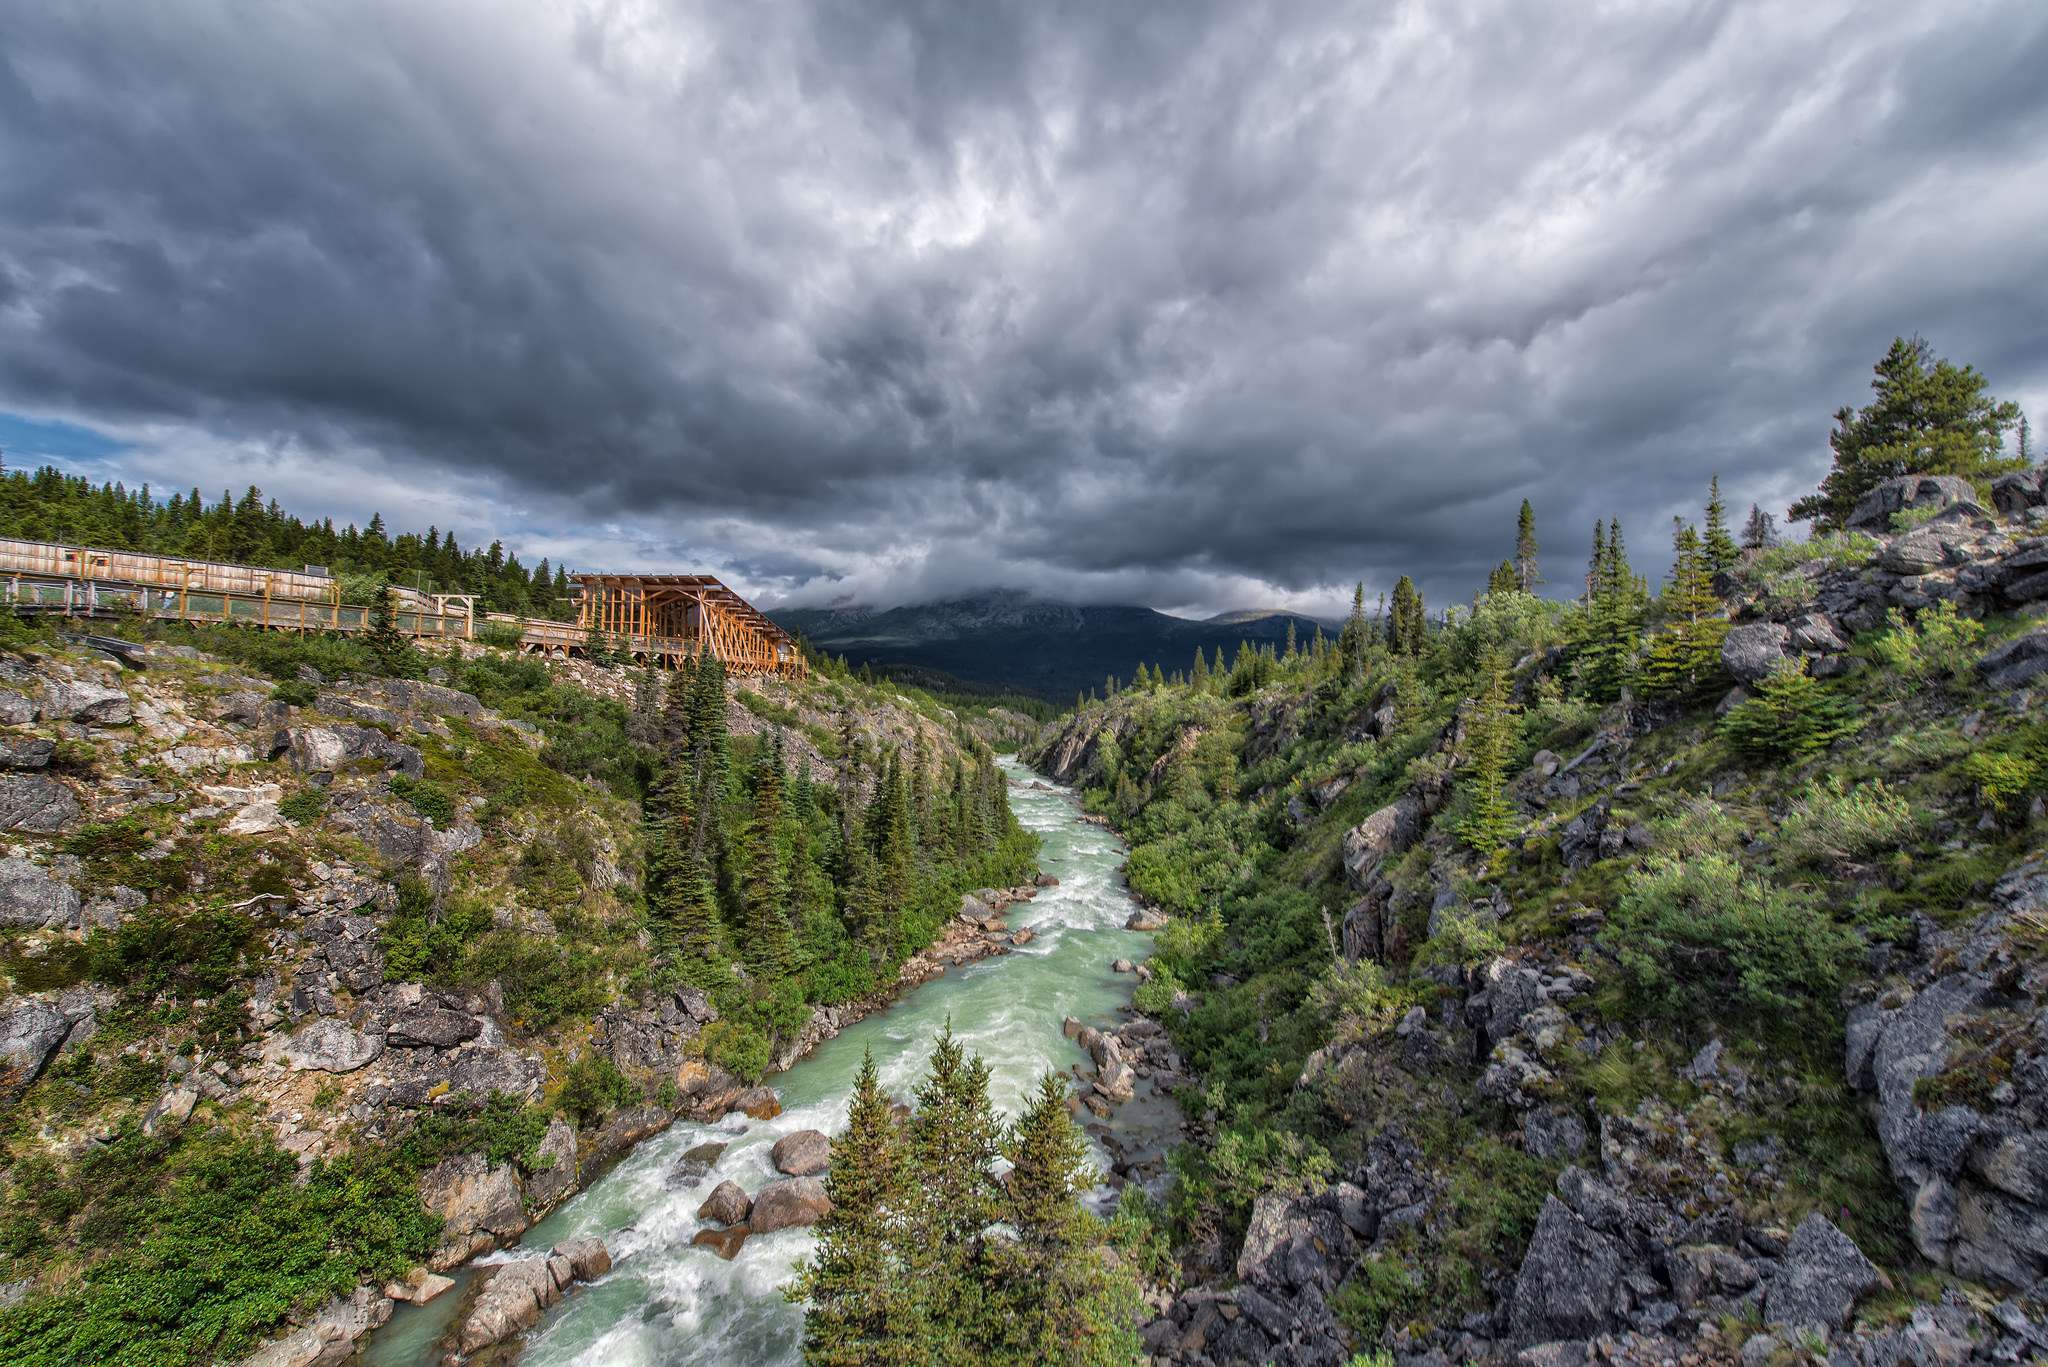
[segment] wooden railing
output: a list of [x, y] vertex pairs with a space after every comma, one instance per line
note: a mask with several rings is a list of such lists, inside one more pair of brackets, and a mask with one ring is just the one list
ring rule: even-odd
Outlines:
[[[278, 630], [356, 634], [368, 630], [371, 608], [342, 602], [339, 581], [329, 576], [0, 538], [0, 581], [6, 601], [18, 611], [95, 616], [131, 612], [154, 619], [239, 625]], [[646, 664], [667, 668], [709, 650], [733, 673], [801, 672], [802, 662], [792, 649], [764, 659], [758, 651], [727, 652], [716, 639], [638, 635], [607, 638], [616, 652]], [[418, 640], [474, 640], [479, 621], [471, 595], [433, 595], [399, 587], [392, 590], [395, 628]], [[482, 615], [482, 622], [516, 628], [523, 652], [567, 658], [588, 655], [590, 632], [581, 625], [495, 613]]]

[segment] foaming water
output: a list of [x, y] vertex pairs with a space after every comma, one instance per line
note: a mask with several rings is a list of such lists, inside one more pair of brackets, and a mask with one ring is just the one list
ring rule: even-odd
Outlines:
[[[945, 974], [823, 1044], [792, 1069], [771, 1079], [786, 1109], [774, 1120], [754, 1123], [736, 1115], [711, 1126], [683, 1122], [638, 1147], [612, 1171], [527, 1234], [525, 1246], [542, 1250], [571, 1235], [593, 1234], [605, 1239], [615, 1258], [614, 1272], [571, 1295], [530, 1337], [522, 1362], [528, 1367], [680, 1367], [686, 1364], [789, 1364], [799, 1361], [802, 1313], [781, 1298], [793, 1263], [816, 1247], [808, 1231], [790, 1230], [749, 1238], [731, 1263], [689, 1241], [703, 1226], [694, 1212], [718, 1181], [734, 1180], [751, 1194], [775, 1177], [768, 1153], [779, 1136], [804, 1128], [836, 1133], [845, 1122], [851, 1086], [864, 1050], [873, 1049], [884, 1090], [906, 1100], [922, 1074], [932, 1041], [950, 1018], [955, 1036], [991, 1065], [994, 1102], [1012, 1116], [1046, 1070], [1065, 1071], [1086, 1061], [1082, 1051], [1061, 1033], [1064, 1016], [1106, 1027], [1128, 1001], [1132, 982], [1109, 968], [1116, 958], [1141, 959], [1149, 950], [1149, 937], [1122, 929], [1134, 906], [1121, 885], [1122, 845], [1109, 830], [1083, 821], [1071, 792], [1045, 784], [1020, 764], [1005, 760], [1012, 806], [1022, 824], [1042, 837], [1041, 867], [1061, 884], [1007, 910], [1009, 926], [1035, 930], [1032, 943]], [[460, 1295], [454, 1291], [428, 1308], [403, 1311], [368, 1344], [368, 1367], [429, 1363]], [[682, 1153], [708, 1141], [730, 1145], [705, 1178], [684, 1187], [668, 1174]], [[1095, 1145], [1097, 1167], [1107, 1169], [1107, 1155]]]

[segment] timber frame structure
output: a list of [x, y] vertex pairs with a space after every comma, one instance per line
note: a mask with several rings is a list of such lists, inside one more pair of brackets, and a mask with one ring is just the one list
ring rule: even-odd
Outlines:
[[708, 575], [654, 575], [580, 574], [572, 577], [577, 589], [578, 624], [586, 632], [601, 632], [612, 639], [618, 652], [639, 663], [666, 668], [707, 653], [716, 656], [729, 671], [748, 674], [786, 673], [802, 676], [807, 668], [793, 637], [716, 578]]
[[[474, 594], [426, 594], [398, 586], [390, 591], [395, 627], [415, 640], [473, 641], [478, 623], [515, 629], [521, 652], [560, 658], [589, 655], [593, 630], [605, 634], [614, 653], [653, 667], [669, 667], [710, 653], [731, 673], [805, 676], [808, 667], [793, 637], [714, 577], [698, 575], [578, 575], [577, 623], [477, 612]], [[265, 629], [353, 634], [369, 630], [371, 611], [366, 605], [343, 603], [340, 582], [329, 575], [0, 538], [0, 599], [16, 613], [95, 617], [129, 613], [166, 620], [224, 623]]]

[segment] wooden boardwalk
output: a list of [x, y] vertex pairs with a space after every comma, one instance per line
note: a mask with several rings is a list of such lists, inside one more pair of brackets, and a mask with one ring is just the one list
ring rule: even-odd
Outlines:
[[[391, 590], [397, 630], [421, 641], [471, 641], [485, 623], [515, 629], [525, 653], [562, 658], [588, 656], [595, 631], [615, 657], [664, 668], [710, 653], [732, 673], [803, 675], [807, 668], [793, 638], [715, 577], [700, 575], [581, 575], [576, 577], [577, 623], [476, 612], [474, 595]], [[274, 630], [355, 634], [369, 629], [370, 608], [342, 602], [341, 582], [328, 575], [0, 538], [0, 583], [16, 611], [86, 616], [128, 611], [160, 620], [238, 625]]]

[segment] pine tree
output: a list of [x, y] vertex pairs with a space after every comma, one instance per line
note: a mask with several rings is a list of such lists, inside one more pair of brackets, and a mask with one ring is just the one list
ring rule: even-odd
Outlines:
[[788, 912], [788, 890], [781, 849], [783, 830], [783, 791], [782, 754], [779, 732], [762, 749], [753, 774], [752, 811], [746, 832], [745, 861], [741, 884], [742, 917], [745, 928], [744, 956], [749, 968], [760, 978], [773, 984], [789, 976], [794, 967]]
[[1456, 827], [1461, 842], [1487, 859], [1496, 855], [1519, 827], [1513, 807], [1506, 797], [1508, 766], [1520, 737], [1520, 721], [1510, 693], [1510, 673], [1506, 659], [1493, 654], [1483, 662], [1481, 688], [1468, 713], [1466, 728], [1467, 767], [1460, 786], [1465, 805]]
[[1487, 597], [1520, 591], [1520, 581], [1511, 562], [1504, 560], [1491, 572], [1485, 591]]
[[1140, 1356], [1133, 1325], [1138, 1293], [1127, 1272], [1107, 1266], [1096, 1250], [1103, 1237], [1102, 1225], [1079, 1206], [1080, 1197], [1094, 1184], [1086, 1142], [1067, 1110], [1067, 1086], [1058, 1074], [1048, 1073], [1012, 1130], [1006, 1152], [1015, 1166], [1007, 1179], [1003, 1212], [1015, 1238], [992, 1247], [993, 1290], [1000, 1299], [991, 1323], [997, 1333], [989, 1356], [1001, 1361], [1082, 1364], [1128, 1363]]
[[364, 641], [385, 671], [393, 676], [408, 677], [417, 672], [418, 653], [412, 642], [397, 628], [396, 589], [391, 572], [387, 570], [381, 587], [371, 605]]
[[1209, 670], [1204, 653], [1198, 646], [1194, 653], [1194, 660], [1190, 676], [1190, 685], [1193, 691], [1205, 693], [1209, 690]]
[[1365, 612], [1363, 581], [1355, 585], [1351, 611], [1340, 633], [1338, 647], [1345, 670], [1355, 675], [1363, 668], [1368, 642], [1371, 632]]
[[1739, 549], [1729, 531], [1726, 518], [1726, 511], [1719, 488], [1718, 474], [1710, 480], [1710, 497], [1705, 510], [1705, 532], [1700, 544], [1704, 559], [1705, 571], [1708, 578], [1732, 569], [1739, 561]]
[[790, 1301], [806, 1304], [803, 1358], [808, 1367], [885, 1367], [928, 1362], [927, 1335], [918, 1304], [923, 1289], [913, 1280], [904, 1255], [906, 1244], [900, 1208], [910, 1188], [910, 1175], [901, 1154], [888, 1100], [881, 1090], [871, 1049], [857, 1074], [846, 1131], [833, 1142], [825, 1185], [832, 1206], [816, 1227], [818, 1246], [784, 1294]]
[[1674, 534], [1674, 569], [1659, 602], [1664, 621], [1648, 642], [1640, 675], [1645, 692], [1670, 696], [1689, 696], [1721, 678], [1720, 646], [1730, 626], [1709, 581], [1710, 556], [1692, 525], [1680, 523]]
[[1860, 727], [1854, 708], [1809, 674], [1803, 655], [1793, 657], [1760, 683], [1755, 696], [1733, 707], [1721, 721], [1719, 731], [1738, 751], [1753, 758], [1776, 760], [1800, 760], [1819, 752], [1838, 739], [1855, 733]]
[[693, 767], [699, 787], [715, 802], [722, 800], [729, 784], [730, 746], [727, 713], [727, 696], [723, 663], [715, 654], [707, 653], [698, 660], [692, 684], [689, 712], [689, 730]]
[[1748, 516], [1742, 541], [1742, 548], [1746, 550], [1762, 550], [1772, 548], [1780, 543], [1774, 516], [1753, 504]]
[[991, 1168], [1000, 1154], [1001, 1128], [989, 1094], [990, 1068], [978, 1057], [969, 1059], [953, 1036], [949, 1020], [929, 1059], [927, 1076], [916, 1092], [916, 1108], [906, 1129], [906, 1143], [919, 1178], [910, 1206], [913, 1273], [923, 1286], [928, 1317], [941, 1341], [972, 1340], [983, 1300], [986, 1270], [979, 1265], [984, 1233], [999, 1216], [998, 1189]]
[[630, 743], [643, 746], [654, 746], [660, 743], [662, 730], [661, 687], [655, 671], [649, 667], [638, 672], [635, 681], [633, 705], [628, 717], [627, 734]]
[[1634, 681], [1647, 591], [1629, 566], [1619, 520], [1610, 520], [1603, 537], [1596, 531], [1594, 562], [1588, 574], [1592, 588], [1579, 649], [1579, 665], [1590, 695], [1601, 702], [1619, 699]]
[[1514, 565], [1514, 570], [1518, 586], [1522, 592], [1532, 594], [1541, 582], [1537, 559], [1538, 548], [1535, 532], [1533, 508], [1529, 500], [1524, 499], [1519, 510]]
[[1883, 480], [1908, 473], [1984, 478], [2019, 466], [2003, 450], [2004, 434], [2018, 423], [2021, 414], [2015, 403], [1998, 401], [1988, 394], [1986, 378], [1971, 367], [1935, 357], [1928, 342], [1898, 337], [1874, 369], [1873, 402], [1858, 411], [1845, 406], [1835, 414], [1836, 429], [1829, 436], [1834, 465], [1818, 492], [1796, 502], [1789, 511], [1793, 520], [1813, 519], [1821, 530], [1840, 530], [1858, 500]]
[[1391, 614], [1388, 621], [1389, 646], [1395, 654], [1413, 657], [1421, 654], [1425, 648], [1427, 636], [1425, 605], [1411, 578], [1404, 574], [1397, 581], [1393, 591]]

